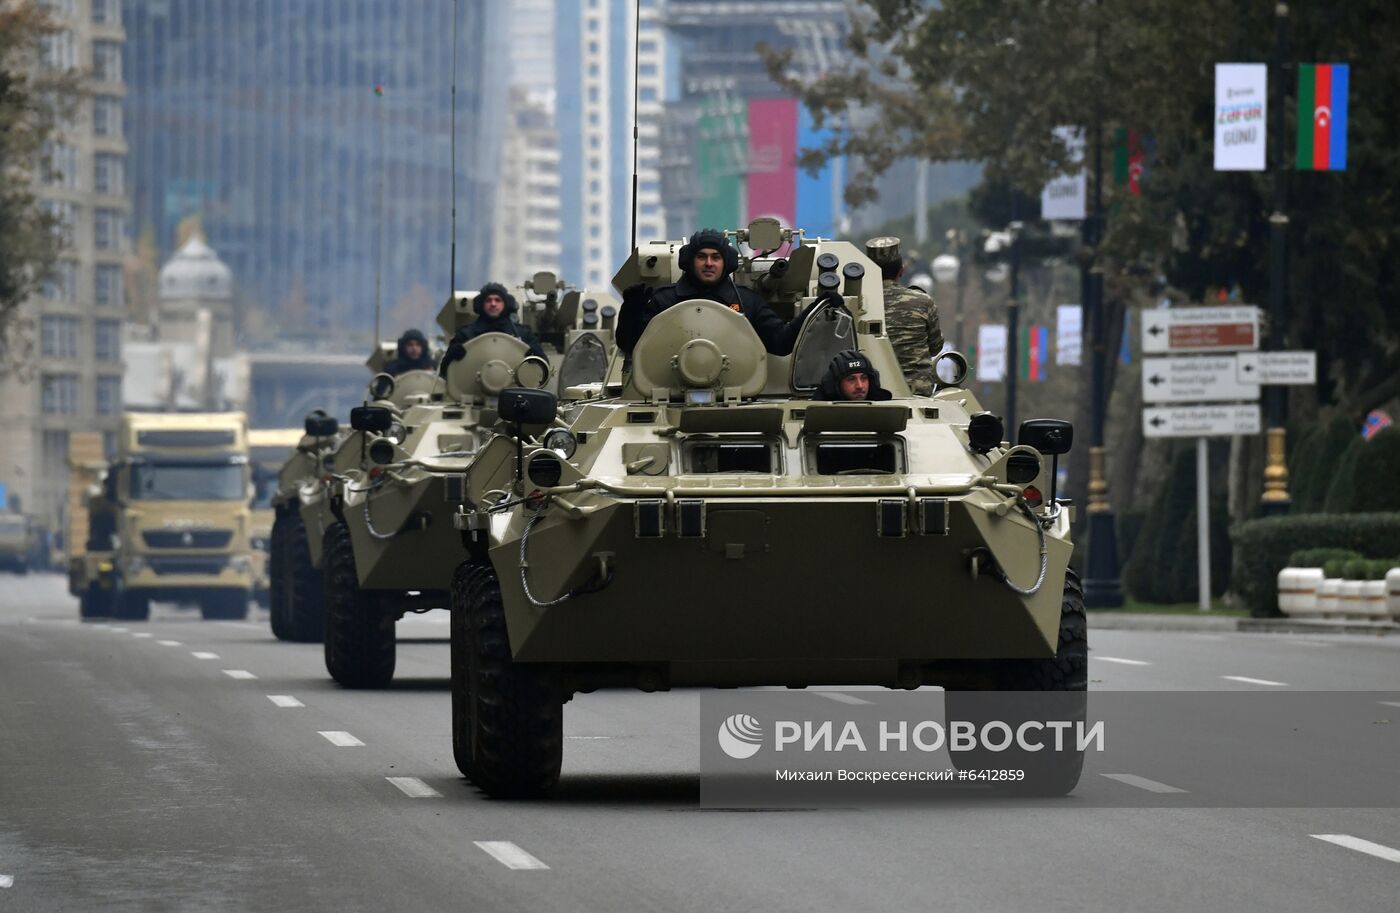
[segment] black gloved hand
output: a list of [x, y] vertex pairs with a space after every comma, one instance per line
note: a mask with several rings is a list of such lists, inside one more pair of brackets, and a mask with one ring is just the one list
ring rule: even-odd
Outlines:
[[643, 306], [650, 302], [652, 297], [652, 288], [644, 283], [637, 283], [624, 290], [622, 300], [624, 306], [637, 307]]

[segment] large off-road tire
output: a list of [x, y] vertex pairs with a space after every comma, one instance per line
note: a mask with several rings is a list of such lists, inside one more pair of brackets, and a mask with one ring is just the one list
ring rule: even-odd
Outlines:
[[248, 591], [239, 589], [207, 591], [199, 600], [202, 618], [206, 620], [242, 620], [247, 617], [250, 595]]
[[118, 587], [109, 594], [111, 614], [114, 619], [133, 621], [143, 621], [149, 619], [150, 609], [150, 601], [148, 597]]
[[[990, 665], [990, 689], [997, 694], [949, 691], [945, 699], [949, 718], [972, 719], [978, 726], [995, 718], [1016, 727], [1016, 720], [1053, 718], [1085, 721], [1087, 712], [1087, 627], [1081, 582], [1073, 571], [1067, 569], [1063, 594], [1056, 655], [1050, 658], [999, 660]], [[996, 783], [999, 793], [1032, 796], [1061, 796], [1073, 791], [1080, 778], [1083, 765], [1083, 750], [1026, 752], [1013, 748], [998, 752], [983, 749], [952, 753], [953, 764], [963, 770], [998, 769], [1019, 769], [1025, 771], [1025, 780]]]
[[90, 619], [107, 618], [111, 616], [111, 594], [109, 590], [105, 590], [96, 584], [89, 584], [81, 596], [79, 604], [81, 618]]
[[270, 535], [268, 564], [269, 568], [269, 581], [267, 599], [271, 629], [275, 637], [280, 640], [290, 640], [286, 615], [285, 584], [285, 573], [284, 542], [289, 514], [285, 511], [278, 509]]
[[327, 670], [334, 680], [348, 688], [385, 688], [392, 682], [396, 658], [395, 615], [381, 607], [377, 594], [359, 588], [350, 533], [343, 523], [337, 523], [327, 530], [324, 541], [323, 568], [325, 611], [325, 661]]
[[542, 795], [557, 785], [562, 763], [562, 728], [564, 696], [559, 669], [550, 665], [513, 662], [499, 584], [491, 565], [469, 561], [458, 567], [453, 579], [451, 643], [454, 753], [459, 769], [489, 796], [519, 798]]
[[312, 564], [306, 528], [299, 514], [293, 512], [288, 518], [282, 541], [283, 548], [282, 563], [283, 585], [281, 589], [287, 635], [285, 639], [303, 643], [321, 643], [325, 638], [326, 616], [323, 575]]

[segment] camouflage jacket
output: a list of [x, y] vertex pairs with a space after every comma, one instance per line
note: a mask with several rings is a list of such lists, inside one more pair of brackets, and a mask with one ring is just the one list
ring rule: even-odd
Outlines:
[[912, 392], [916, 395], [928, 395], [932, 393], [935, 375], [931, 358], [942, 350], [944, 342], [940, 327], [937, 307], [932, 298], [920, 290], [901, 285], [895, 280], [887, 280], [883, 283], [886, 332], [895, 350], [901, 369]]

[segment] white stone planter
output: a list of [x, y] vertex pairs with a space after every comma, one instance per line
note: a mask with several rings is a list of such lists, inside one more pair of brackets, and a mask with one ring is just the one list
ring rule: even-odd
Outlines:
[[1389, 569], [1384, 582], [1386, 586], [1386, 603], [1389, 616], [1397, 622], [1400, 622], [1400, 567]]
[[1325, 576], [1320, 568], [1290, 568], [1278, 572], [1278, 604], [1283, 615], [1293, 617], [1313, 615], [1318, 614], [1318, 589]]
[[1360, 604], [1362, 613], [1369, 618], [1379, 620], [1388, 618], [1386, 602], [1386, 580], [1368, 580], [1362, 582]]
[[1317, 609], [1320, 614], [1331, 616], [1340, 616], [1343, 610], [1340, 598], [1341, 588], [1344, 581], [1339, 578], [1326, 578], [1319, 585], [1317, 593]]
[[1364, 615], [1363, 595], [1366, 581], [1358, 580], [1343, 580], [1339, 591], [1339, 611], [1344, 616], [1352, 617]]

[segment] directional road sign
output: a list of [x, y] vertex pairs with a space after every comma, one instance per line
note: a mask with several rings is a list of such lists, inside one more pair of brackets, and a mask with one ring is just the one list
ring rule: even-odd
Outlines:
[[1256, 434], [1262, 429], [1259, 404], [1245, 404], [1153, 407], [1143, 408], [1143, 435], [1148, 438], [1226, 436]]
[[1142, 313], [1142, 349], [1144, 353], [1226, 352], [1231, 351], [1256, 350], [1259, 344], [1259, 309], [1254, 306], [1229, 306], [1225, 307], [1194, 307], [1146, 309]]
[[1237, 356], [1238, 378], [1242, 383], [1277, 385], [1311, 385], [1316, 383], [1316, 352], [1312, 350], [1284, 351], [1242, 353]]
[[1144, 358], [1142, 376], [1143, 401], [1150, 403], [1179, 402], [1183, 403], [1246, 400], [1259, 400], [1261, 387], [1256, 383], [1242, 382], [1237, 375], [1236, 356], [1232, 354], [1153, 358]]

